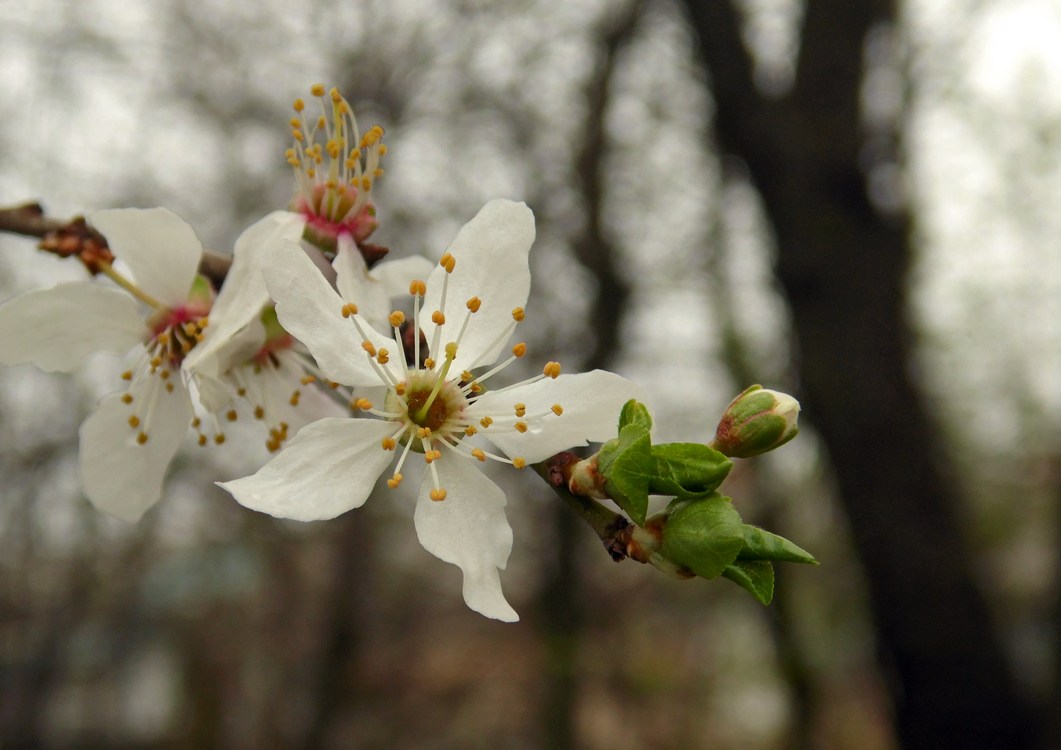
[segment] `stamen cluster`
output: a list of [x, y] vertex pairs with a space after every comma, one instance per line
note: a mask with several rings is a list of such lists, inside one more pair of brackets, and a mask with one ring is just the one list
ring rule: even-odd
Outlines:
[[320, 115], [315, 117], [307, 111], [305, 101], [297, 98], [293, 105], [296, 114], [290, 121], [294, 145], [285, 152], [288, 163], [294, 168], [298, 190], [290, 208], [305, 215], [309, 227], [319, 233], [322, 239], [334, 240], [340, 233], [349, 232], [358, 244], [368, 238], [378, 225], [371, 197], [374, 182], [384, 174], [379, 162], [386, 151], [386, 146], [382, 143], [383, 129], [377, 124], [362, 135], [351, 107], [336, 88], [332, 88], [326, 98], [324, 86], [317, 84], [310, 91], [320, 101]]

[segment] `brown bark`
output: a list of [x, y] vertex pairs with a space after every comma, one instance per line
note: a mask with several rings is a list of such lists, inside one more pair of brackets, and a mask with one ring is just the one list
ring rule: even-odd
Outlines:
[[1035, 729], [1030, 708], [1016, 688], [982, 594], [977, 585], [954, 512], [958, 498], [940, 466], [939, 440], [909, 373], [910, 334], [905, 323], [905, 287], [910, 251], [906, 217], [882, 216], [870, 202], [858, 160], [863, 143], [860, 117], [863, 41], [873, 24], [894, 20], [895, 10], [888, 2], [811, 1], [806, 8], [795, 87], [784, 98], [768, 100], [756, 95], [749, 56], [741, 43], [739, 13], [724, 0], [686, 0], [689, 17], [699, 41], [717, 106], [715, 135], [722, 151], [742, 157], [762, 196], [778, 248], [777, 274], [790, 303], [798, 352], [804, 414], [822, 433], [868, 582], [882, 666], [894, 704], [897, 735], [904, 748], [1030, 748]]

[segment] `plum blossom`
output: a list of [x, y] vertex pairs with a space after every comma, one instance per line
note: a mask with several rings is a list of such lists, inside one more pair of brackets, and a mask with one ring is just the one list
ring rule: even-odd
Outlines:
[[187, 378], [180, 372], [183, 359], [201, 341], [214, 296], [208, 282], [196, 273], [203, 248], [190, 226], [170, 211], [159, 208], [101, 210], [90, 217], [92, 225], [106, 236], [111, 249], [128, 269], [131, 279], [102, 261], [101, 271], [120, 286], [115, 288], [90, 281], [61, 284], [51, 288], [27, 292], [0, 307], [0, 362], [6, 364], [33, 363], [47, 371], [72, 372], [94, 351], [122, 353], [135, 347], [139, 350], [132, 367], [123, 373], [124, 388], [103, 398], [95, 412], [80, 426], [80, 472], [84, 493], [99, 509], [133, 522], [158, 500], [166, 468], [183, 440], [194, 414]]
[[326, 378], [353, 387], [375, 386], [379, 399], [358, 398], [353, 405], [373, 418], [328, 418], [306, 426], [257, 474], [222, 484], [242, 505], [280, 517], [302, 520], [328, 519], [364, 504], [381, 474], [394, 464], [386, 485], [397, 488], [414, 452], [424, 467], [414, 519], [419, 541], [431, 553], [463, 570], [463, 597], [470, 608], [492, 618], [514, 622], [518, 617], [502, 593], [499, 575], [511, 552], [512, 534], [504, 512], [505, 493], [477, 467], [489, 460], [521, 469], [565, 449], [613, 437], [620, 408], [629, 398], [643, 398], [635, 384], [605, 371], [561, 376], [558, 362], [547, 363], [540, 374], [516, 385], [487, 390], [485, 383], [527, 352], [525, 343], [515, 344], [501, 363], [495, 365], [524, 315], [530, 284], [528, 257], [535, 233], [533, 215], [526, 205], [497, 199], [487, 204], [460, 232], [426, 280], [412, 280], [413, 318], [425, 338], [425, 353], [416, 335], [411, 365], [406, 365], [401, 330], [406, 315], [396, 310], [387, 317], [393, 339], [377, 331], [361, 313], [358, 299], [345, 293], [341, 268], [337, 293], [296, 245], [276, 246], [263, 260], [264, 275], [281, 324], [308, 347]]

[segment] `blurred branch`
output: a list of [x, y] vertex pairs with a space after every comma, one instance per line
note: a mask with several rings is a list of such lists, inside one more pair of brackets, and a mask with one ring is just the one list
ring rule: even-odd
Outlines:
[[[84, 252], [95, 254], [108, 248], [106, 238], [96, 230], [87, 225], [84, 218], [79, 216], [64, 221], [46, 216], [43, 207], [36, 201], [11, 207], [0, 207], [0, 231], [23, 236], [40, 238], [39, 249], [64, 257], [79, 256]], [[204, 249], [200, 262], [199, 271], [219, 289], [231, 265], [231, 258]]]

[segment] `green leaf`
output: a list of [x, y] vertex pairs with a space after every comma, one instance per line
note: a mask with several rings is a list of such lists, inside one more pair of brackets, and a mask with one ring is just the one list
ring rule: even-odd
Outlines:
[[774, 571], [771, 563], [764, 560], [759, 561], [739, 561], [729, 566], [723, 571], [722, 575], [748, 591], [762, 604], [767, 605], [772, 601], [774, 590]]
[[654, 475], [649, 487], [649, 493], [685, 497], [692, 495], [703, 495], [714, 491], [723, 481], [732, 467], [732, 463], [722, 454], [706, 445], [694, 443], [668, 443], [652, 447], [652, 456], [655, 462]]
[[715, 578], [734, 562], [744, 544], [743, 525], [739, 515], [728, 498], [715, 493], [704, 497], [673, 501], [668, 507], [668, 515], [662, 530], [662, 545], [659, 551], [663, 556], [704, 578]]
[[605, 480], [605, 491], [631, 518], [637, 525], [644, 525], [648, 508], [648, 495], [656, 464], [652, 458], [650, 433], [652, 421], [647, 408], [633, 399], [624, 405], [620, 416], [618, 437], [605, 444], [600, 451], [598, 459], [598, 469]]
[[744, 524], [744, 546], [737, 558], [741, 561], [780, 561], [818, 565], [818, 561], [810, 554], [792, 542], [785, 538], [754, 526]]
[[645, 434], [649, 433], [653, 424], [651, 416], [646, 406], [634, 399], [632, 399], [625, 403], [621, 411], [619, 421], [619, 428], [620, 432], [625, 428], [630, 427], [634, 427]]

